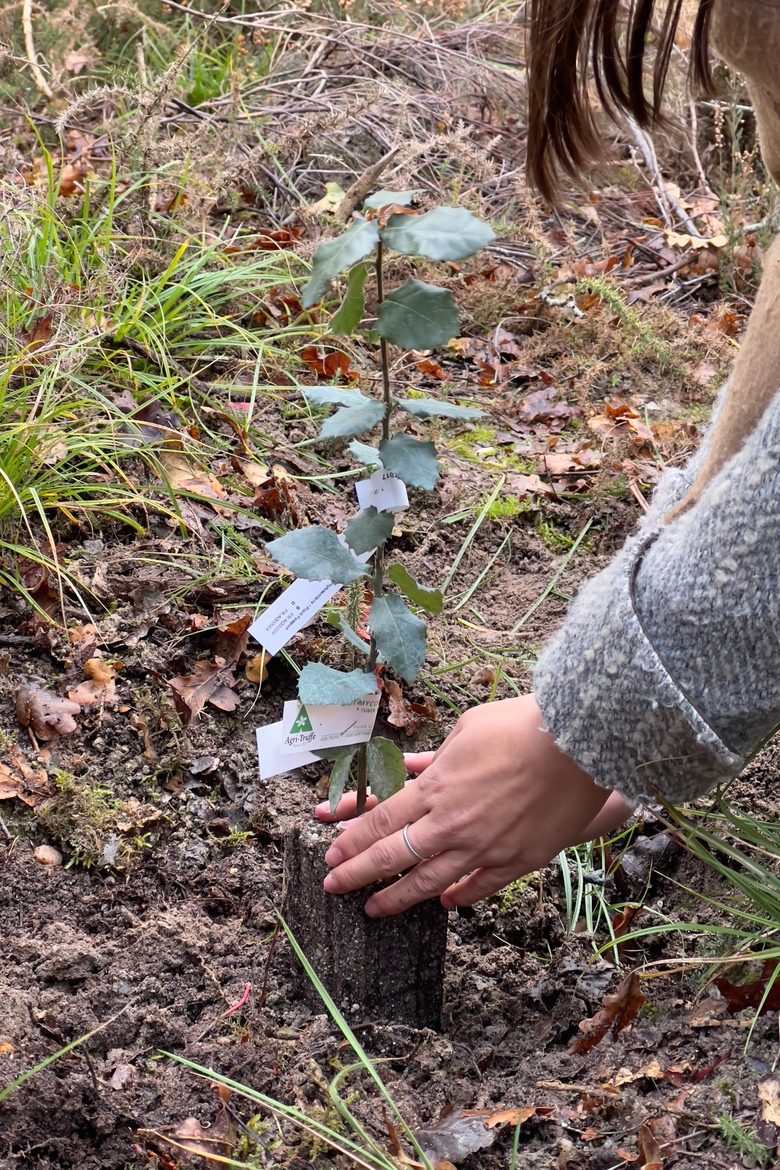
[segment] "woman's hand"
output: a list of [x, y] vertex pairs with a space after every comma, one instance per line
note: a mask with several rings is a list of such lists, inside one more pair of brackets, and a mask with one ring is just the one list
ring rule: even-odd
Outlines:
[[[603, 810], [610, 795], [555, 746], [552, 735], [542, 730], [542, 716], [532, 695], [476, 707], [464, 715], [433, 757], [427, 753], [407, 759], [408, 767], [423, 774], [384, 803], [376, 805], [341, 831], [324, 858], [332, 870], [324, 882], [326, 891], [339, 894], [409, 871], [392, 885], [372, 896], [364, 907], [371, 917], [394, 914], [438, 894], [446, 907], [468, 905], [495, 892], [522, 875], [542, 867], [564, 847], [588, 838], [588, 831], [595, 823], [601, 832], [619, 809]], [[354, 812], [354, 798], [345, 798], [335, 812], [338, 819]], [[419, 864], [402, 836], [406, 825], [410, 844], [424, 859]], [[617, 798], [622, 814], [621, 821], [630, 810]], [[323, 819], [333, 819], [320, 807], [316, 813]]]

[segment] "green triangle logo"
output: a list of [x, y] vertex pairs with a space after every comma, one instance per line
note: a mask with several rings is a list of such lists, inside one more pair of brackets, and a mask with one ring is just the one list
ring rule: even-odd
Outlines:
[[300, 709], [290, 729], [289, 734], [309, 733], [313, 730], [312, 725], [305, 706], [301, 705]]

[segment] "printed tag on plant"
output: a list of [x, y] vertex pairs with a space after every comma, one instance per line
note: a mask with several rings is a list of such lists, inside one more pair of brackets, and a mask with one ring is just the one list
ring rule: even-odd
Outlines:
[[249, 628], [249, 632], [270, 655], [274, 655], [299, 631], [311, 622], [322, 608], [342, 587], [327, 581], [312, 581], [297, 579], [277, 598]]
[[318, 751], [366, 742], [371, 738], [381, 695], [377, 692], [348, 705], [305, 706], [296, 700], [284, 702], [282, 725], [284, 731], [282, 752]]
[[260, 776], [262, 780], [267, 780], [308, 764], [321, 762], [319, 758], [310, 751], [299, 749], [292, 754], [286, 744], [285, 720], [256, 729], [256, 737]]
[[400, 478], [390, 471], [379, 468], [368, 479], [357, 482], [355, 486], [360, 507], [365, 510], [372, 505], [379, 511], [398, 511], [408, 508], [409, 504], [406, 487]]

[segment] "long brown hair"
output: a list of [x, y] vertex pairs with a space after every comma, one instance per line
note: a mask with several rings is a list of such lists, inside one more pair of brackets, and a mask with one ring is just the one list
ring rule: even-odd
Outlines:
[[[527, 173], [530, 182], [546, 198], [554, 203], [562, 172], [578, 179], [589, 164], [603, 156], [603, 142], [588, 94], [589, 66], [604, 110], [614, 119], [629, 114], [640, 126], [647, 127], [660, 119], [662, 98], [683, 0], [666, 0], [655, 45], [651, 95], [645, 91], [645, 62], [648, 34], [652, 32], [656, 0], [630, 0], [622, 38], [621, 0], [531, 0], [529, 50], [529, 111]], [[693, 84], [706, 92], [713, 88], [709, 51], [711, 18], [714, 0], [700, 0], [690, 50], [689, 76]]]

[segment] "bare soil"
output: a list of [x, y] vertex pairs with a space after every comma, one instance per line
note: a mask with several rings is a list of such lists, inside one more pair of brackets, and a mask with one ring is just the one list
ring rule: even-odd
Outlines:
[[[209, 1124], [219, 1110], [208, 1084], [160, 1054], [177, 1053], [281, 1099], [327, 1114], [326, 1083], [350, 1055], [331, 1021], [302, 998], [292, 956], [276, 931], [282, 880], [281, 841], [286, 825], [310, 814], [318, 779], [315, 768], [263, 786], [257, 781], [253, 727], [274, 717], [295, 684], [290, 666], [276, 661], [263, 691], [242, 679], [237, 685], [242, 702], [235, 714], [209, 708], [185, 730], [174, 719], [165, 679], [214, 649], [214, 631], [193, 631], [194, 602], [139, 601], [138, 547], [114, 542], [105, 549], [104, 578], [134, 586], [105, 619], [113, 656], [120, 660], [119, 705], [85, 709], [77, 733], [50, 744], [49, 772], [60, 768], [93, 789], [107, 786], [139, 824], [120, 833], [126, 865], [70, 864], [85, 825], [71, 823], [63, 793], [33, 812], [16, 801], [4, 803], [0, 905], [0, 1081], [6, 1083], [71, 1040], [100, 1026], [94, 1038], [38, 1075], [1, 1106], [0, 1166], [39, 1170], [124, 1170], [150, 1165], [205, 1166], [204, 1160], [176, 1152], [149, 1132], [171, 1132], [190, 1114]], [[758, 1116], [757, 1084], [771, 1078], [777, 1047], [776, 1021], [762, 1017], [746, 1057], [743, 1046], [751, 1013], [728, 1017], [722, 1001], [707, 1000], [695, 975], [680, 974], [645, 983], [647, 1002], [632, 1025], [583, 1056], [568, 1050], [582, 1020], [594, 1014], [622, 977], [583, 934], [567, 935], [560, 872], [553, 867], [512, 894], [450, 916], [443, 1025], [439, 1035], [376, 1019], [352, 1019], [370, 1055], [393, 1058], [381, 1070], [398, 1104], [414, 1128], [432, 1127], [448, 1111], [464, 1108], [539, 1107], [522, 1129], [520, 1166], [597, 1170], [642, 1163], [636, 1135], [651, 1120], [665, 1140], [662, 1167], [677, 1170], [752, 1165], [726, 1144], [717, 1126], [723, 1114], [755, 1127]], [[19, 678], [37, 678], [61, 690], [78, 671], [79, 653], [63, 634], [27, 619], [11, 599], [5, 627], [28, 632], [4, 638], [3, 742], [35, 758], [13, 716], [13, 690]], [[501, 558], [474, 600], [487, 628], [506, 631], [539, 595], [560, 563], [523, 516], [514, 522], [512, 556]], [[422, 503], [410, 512], [410, 556], [427, 565], [429, 581], [443, 576], [463, 538], [463, 527], [433, 525]], [[603, 561], [634, 515], [623, 503], [597, 526], [592, 552], [572, 560], [558, 587], [564, 595]], [[273, 1127], [261, 1131], [260, 1165], [332, 1165], [332, 1159], [289, 1131], [280, 1154]], [[429, 669], [468, 657], [473, 631], [455, 621], [434, 623]], [[462, 561], [454, 587], [471, 582], [505, 535], [502, 525], [486, 524]], [[689, 896], [658, 874], [645, 901], [650, 913], [684, 917], [693, 913]], [[566, 597], [554, 596], [528, 622], [529, 650], [561, 619]], [[491, 1146], [460, 1163], [472, 1170], [508, 1165], [511, 1126]], [[444, 697], [457, 704], [486, 698], [484, 681], [468, 682], [473, 666], [458, 674], [460, 691], [439, 675]], [[684, 884], [706, 885], [713, 878], [678, 851], [664, 865]], [[626, 958], [628, 968], [680, 951], [672, 934]], [[370, 1087], [358, 1079], [360, 1115], [381, 1135], [384, 1122]], [[441, 702], [441, 723], [425, 725], [409, 745], [437, 743], [455, 717]], [[290, 646], [301, 657], [329, 636], [318, 625]], [[40, 866], [33, 851], [43, 843], [63, 851], [65, 866]], [[456, 463], [469, 492], [481, 473]], [[230, 1105], [245, 1123], [253, 1110], [236, 1096]], [[758, 767], [751, 782], [762, 793], [772, 778]], [[636, 831], [652, 838], [662, 827], [650, 820]], [[528, 674], [513, 660], [512, 675], [523, 686]], [[257, 587], [245, 584], [242, 597], [250, 607]], [[199, 599], [199, 609], [215, 613], [213, 600]], [[228, 1014], [249, 985], [245, 1004]]]

